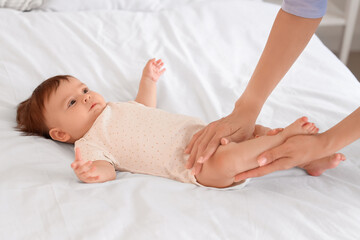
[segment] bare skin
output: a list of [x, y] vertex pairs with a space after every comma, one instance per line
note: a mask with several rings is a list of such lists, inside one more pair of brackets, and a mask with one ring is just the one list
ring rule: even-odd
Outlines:
[[[328, 169], [335, 168], [342, 161], [346, 160], [346, 158], [344, 154], [340, 153], [337, 153], [332, 155], [318, 159], [314, 161], [308, 162], [310, 163], [299, 164], [298, 167], [305, 169], [308, 174], [312, 176], [319, 176], [325, 171]], [[275, 135], [284, 130], [282, 129], [284, 128], [278, 128], [276, 129], [272, 129], [266, 133], [268, 134], [266, 135]], [[236, 175], [235, 179], [236, 181], [237, 177]]]
[[296, 60], [308, 43], [316, 30], [322, 18], [311, 19], [299, 17], [286, 12], [280, 9], [274, 23], [262, 54], [251, 78], [244, 92], [240, 97], [235, 104], [235, 108], [231, 114], [221, 119], [211, 123], [193, 136], [186, 149], [186, 153], [190, 154], [187, 166], [190, 168], [194, 167], [196, 173], [201, 172], [202, 163], [208, 160], [215, 152], [220, 145], [221, 141], [238, 142], [249, 139], [254, 130], [256, 120], [267, 98]]
[[360, 119], [360, 107], [359, 107], [343, 120], [328, 130], [322, 133], [314, 135], [304, 135], [294, 136], [288, 139], [282, 144], [266, 151], [258, 156], [259, 166], [258, 168], [240, 173], [236, 177], [236, 181], [240, 181], [247, 178], [260, 177], [275, 171], [284, 170], [302, 164], [308, 164], [314, 159], [321, 159], [328, 155], [337, 151], [360, 138], [360, 127], [359, 123]]
[[[305, 135], [317, 133], [318, 129], [313, 123], [309, 123], [306, 117], [302, 117], [291, 124], [283, 130], [272, 136], [262, 136], [254, 138], [250, 140], [237, 143], [232, 142], [219, 147], [214, 155], [207, 161], [203, 164], [203, 168], [201, 172], [195, 175], [198, 181], [205, 186], [222, 188], [231, 186], [235, 181], [236, 174], [258, 167], [257, 156], [262, 152], [284, 142], [288, 138], [297, 135]], [[299, 165], [298, 167], [302, 168], [312, 175], [321, 173], [327, 169], [337, 166], [341, 160], [341, 158], [334, 156], [325, 159], [321, 159], [306, 165]]]
[[346, 160], [345, 156], [341, 153], [336, 153], [336, 154], [313, 161], [307, 164], [303, 164], [298, 166], [299, 167], [305, 169], [308, 174], [312, 176], [320, 176], [324, 171], [337, 167], [340, 162]]

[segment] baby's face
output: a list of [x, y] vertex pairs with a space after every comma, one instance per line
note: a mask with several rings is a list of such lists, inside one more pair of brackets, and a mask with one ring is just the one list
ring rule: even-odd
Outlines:
[[99, 94], [90, 90], [87, 86], [75, 78], [70, 78], [70, 81], [62, 81], [56, 91], [51, 94], [47, 102], [45, 102], [45, 110], [44, 114], [48, 128], [50, 129], [49, 134], [55, 140], [72, 143], [84, 136], [85, 134], [91, 127], [97, 118], [102, 112], [106, 106], [106, 103], [103, 97]]

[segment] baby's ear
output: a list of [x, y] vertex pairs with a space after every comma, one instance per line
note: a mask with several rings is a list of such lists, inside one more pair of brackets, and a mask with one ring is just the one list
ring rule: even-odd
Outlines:
[[65, 132], [58, 128], [52, 128], [51, 130], [50, 128], [49, 134], [52, 139], [57, 141], [64, 142], [68, 142], [71, 137], [68, 133]]

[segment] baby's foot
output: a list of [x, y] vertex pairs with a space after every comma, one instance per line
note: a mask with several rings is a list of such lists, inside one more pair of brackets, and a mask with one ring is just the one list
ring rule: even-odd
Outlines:
[[279, 134], [286, 138], [288, 138], [295, 135], [302, 134], [314, 134], [318, 132], [320, 130], [314, 125], [316, 124], [308, 122], [308, 118], [307, 117], [303, 117], [296, 120], [296, 121], [288, 126], [282, 131]]
[[307, 171], [308, 174], [312, 176], [320, 176], [325, 170], [334, 168], [338, 166], [340, 162], [346, 160], [346, 157], [341, 153], [338, 153], [313, 161], [306, 165], [300, 167]]

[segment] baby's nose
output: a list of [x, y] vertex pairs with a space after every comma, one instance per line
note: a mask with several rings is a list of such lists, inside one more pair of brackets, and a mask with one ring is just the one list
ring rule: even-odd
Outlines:
[[85, 95], [83, 99], [84, 103], [88, 103], [86, 102], [91, 98], [89, 94], [85, 94]]

